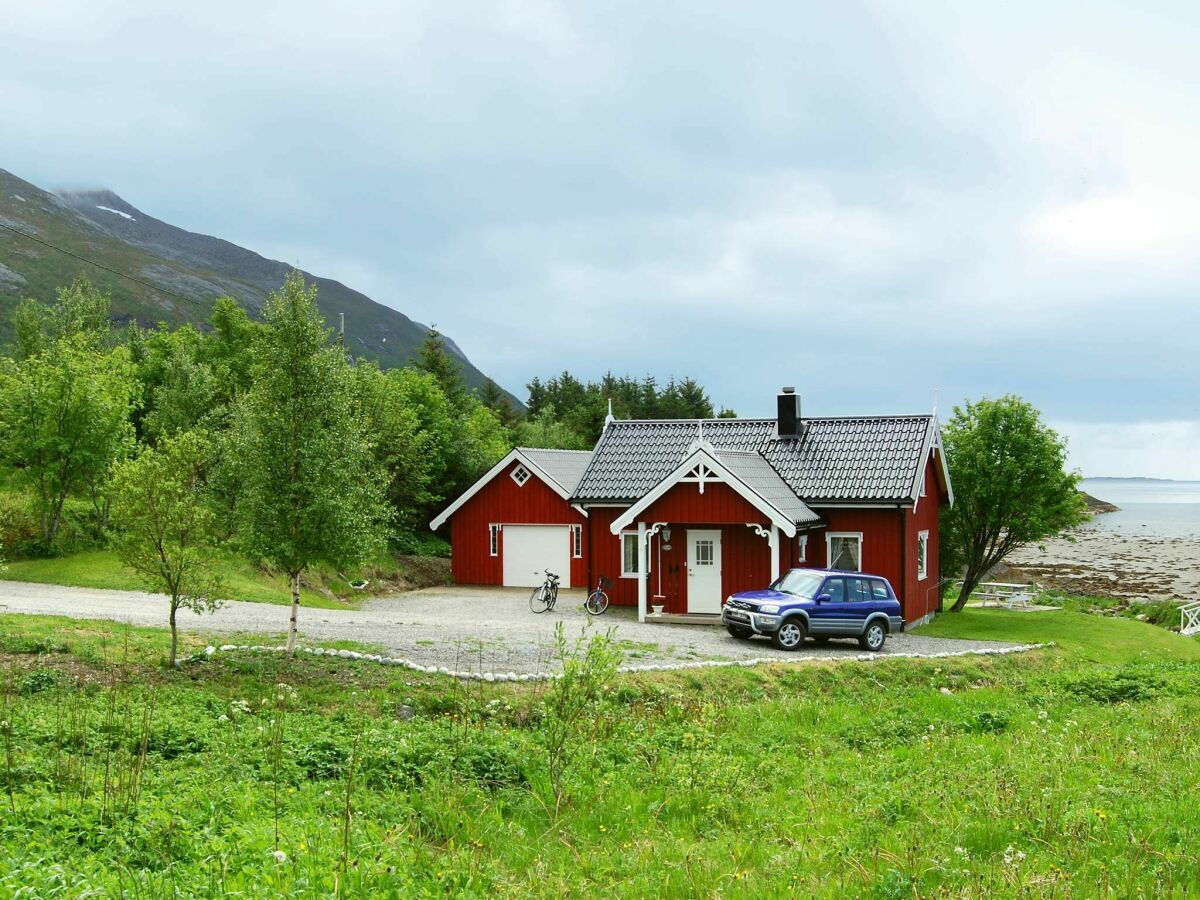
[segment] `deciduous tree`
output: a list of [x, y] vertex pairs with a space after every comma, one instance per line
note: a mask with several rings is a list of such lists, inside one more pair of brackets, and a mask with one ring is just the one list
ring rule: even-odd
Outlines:
[[121, 560], [141, 577], [148, 589], [164, 592], [170, 599], [169, 622], [171, 633], [170, 665], [175, 665], [177, 654], [177, 610], [184, 608], [199, 614], [217, 609], [222, 583], [214, 564], [213, 512], [205, 497], [204, 475], [212, 448], [208, 440], [200, 433], [188, 432], [163, 440], [158, 448], [144, 447], [139, 455], [116, 466], [112, 482], [114, 534], [113, 546]]
[[136, 388], [128, 352], [121, 346], [104, 354], [70, 337], [58, 340], [38, 354], [0, 369], [0, 455], [13, 470], [16, 480], [32, 490], [40, 522], [41, 541], [48, 550], [57, 540], [65, 502], [70, 495], [89, 492], [100, 505], [99, 487], [106, 479], [112, 464], [133, 448], [133, 429], [129, 416], [136, 403]]
[[387, 512], [382, 496], [382, 477], [374, 461], [363, 423], [355, 413], [353, 383], [344, 354], [330, 344], [330, 333], [316, 307], [316, 288], [306, 288], [302, 274], [293, 271], [279, 292], [271, 295], [263, 307], [264, 328], [256, 342], [253, 381], [242, 411], [239, 469], [243, 483], [237, 510], [241, 539], [247, 550], [285, 570], [291, 582], [292, 601], [287, 648], [294, 654], [300, 599], [300, 577], [304, 570], [319, 560], [349, 569], [364, 560], [385, 541]]
[[1066, 471], [1066, 442], [1056, 432], [1043, 424], [1037, 409], [1017, 396], [1007, 395], [997, 399], [986, 399], [956, 407], [952, 418], [943, 426], [942, 435], [954, 491], [955, 504], [942, 510], [940, 527], [942, 572], [963, 571], [963, 586], [951, 611], [960, 611], [984, 576], [1013, 551], [1074, 526], [1086, 518], [1086, 507], [1078, 490], [1079, 474]]

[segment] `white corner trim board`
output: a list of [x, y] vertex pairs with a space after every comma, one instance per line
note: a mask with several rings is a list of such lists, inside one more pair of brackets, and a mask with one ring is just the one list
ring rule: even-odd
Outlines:
[[[797, 659], [770, 658], [759, 657], [735, 661], [712, 660], [622, 667], [616, 671], [623, 674], [715, 668], [753, 667], [766, 664], [801, 665], [813, 662], [871, 662], [890, 659], [936, 659], [971, 656], [1006, 655], [1053, 647], [1054, 641], [997, 648], [986, 648], [930, 653], [901, 652], [808, 656]], [[551, 672], [524, 673], [470, 672], [452, 670], [444, 666], [425, 666], [406, 659], [351, 651], [297, 646], [296, 653], [372, 662], [384, 665], [402, 667], [418, 673], [449, 676], [464, 681], [480, 681], [492, 683], [549, 681], [561, 678], [561, 673]], [[226, 644], [219, 647], [209, 645], [203, 652], [204, 658], [210, 658], [219, 652], [285, 653], [285, 646], [245, 645]]]

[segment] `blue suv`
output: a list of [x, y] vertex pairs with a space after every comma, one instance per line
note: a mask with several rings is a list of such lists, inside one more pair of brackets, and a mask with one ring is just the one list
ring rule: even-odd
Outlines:
[[755, 635], [769, 636], [776, 648], [790, 651], [800, 647], [808, 635], [821, 642], [833, 637], [855, 637], [864, 649], [874, 652], [882, 650], [888, 634], [902, 630], [903, 622], [900, 605], [887, 578], [864, 573], [799, 568], [789, 570], [765, 590], [736, 593], [727, 598], [722, 609], [722, 620], [731, 636], [745, 640]]

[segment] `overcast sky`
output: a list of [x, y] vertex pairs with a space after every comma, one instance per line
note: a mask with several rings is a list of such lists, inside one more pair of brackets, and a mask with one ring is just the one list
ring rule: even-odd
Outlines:
[[697, 376], [720, 403], [747, 415], [771, 415], [778, 386], [796, 384], [808, 414], [928, 412], [937, 395], [943, 415], [961, 398], [1019, 392], [1071, 437], [1073, 460], [1087, 474], [1200, 478], [1200, 53], [1200, 12], [1195, 3], [707, 3], [595, 2], [566, 5], [535, 0], [411, 3], [205, 1], [192, 11], [150, 0], [47, 0], [0, 5], [2, 167], [42, 186], [108, 187], [148, 213], [338, 279], [449, 334], [478, 366], [517, 394], [534, 374]]

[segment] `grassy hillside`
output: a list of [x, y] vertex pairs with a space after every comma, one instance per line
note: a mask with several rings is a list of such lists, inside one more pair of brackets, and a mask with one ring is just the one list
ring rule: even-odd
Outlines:
[[[1200, 815], [1191, 760], [1200, 759], [1200, 644], [1145, 624], [1066, 612], [1038, 615], [984, 609], [941, 618], [929, 633], [1053, 639], [1058, 647], [1021, 656], [772, 666], [619, 677], [570, 729], [558, 729], [565, 698], [552, 686], [467, 684], [371, 664], [327, 659], [222, 654], [169, 673], [160, 667], [166, 639], [161, 631], [47, 618], [0, 616], [0, 672], [4, 672], [6, 737], [0, 833], [0, 894], [67, 895], [87, 893], [410, 896], [638, 896], [1007, 897], [1186, 896], [1200, 881]], [[561, 804], [556, 811], [551, 782], [556, 734], [566, 734]]]
[[[56, 290], [81, 274], [112, 294], [114, 317], [121, 321], [137, 320], [144, 325], [207, 322], [216, 297], [230, 295], [255, 313], [269, 291], [277, 290], [292, 267], [215, 237], [196, 234], [155, 219], [108, 191], [47, 192], [0, 169], [0, 222], [44, 242], [39, 244], [0, 227], [0, 346], [10, 340], [12, 311], [21, 297], [52, 301]], [[307, 280], [317, 285], [320, 309], [332, 327], [346, 314], [348, 349], [390, 368], [412, 361], [429, 328], [334, 280], [306, 274]], [[480, 386], [486, 377], [449, 341], [471, 386]], [[150, 284], [139, 284], [54, 249], [48, 244]]]

